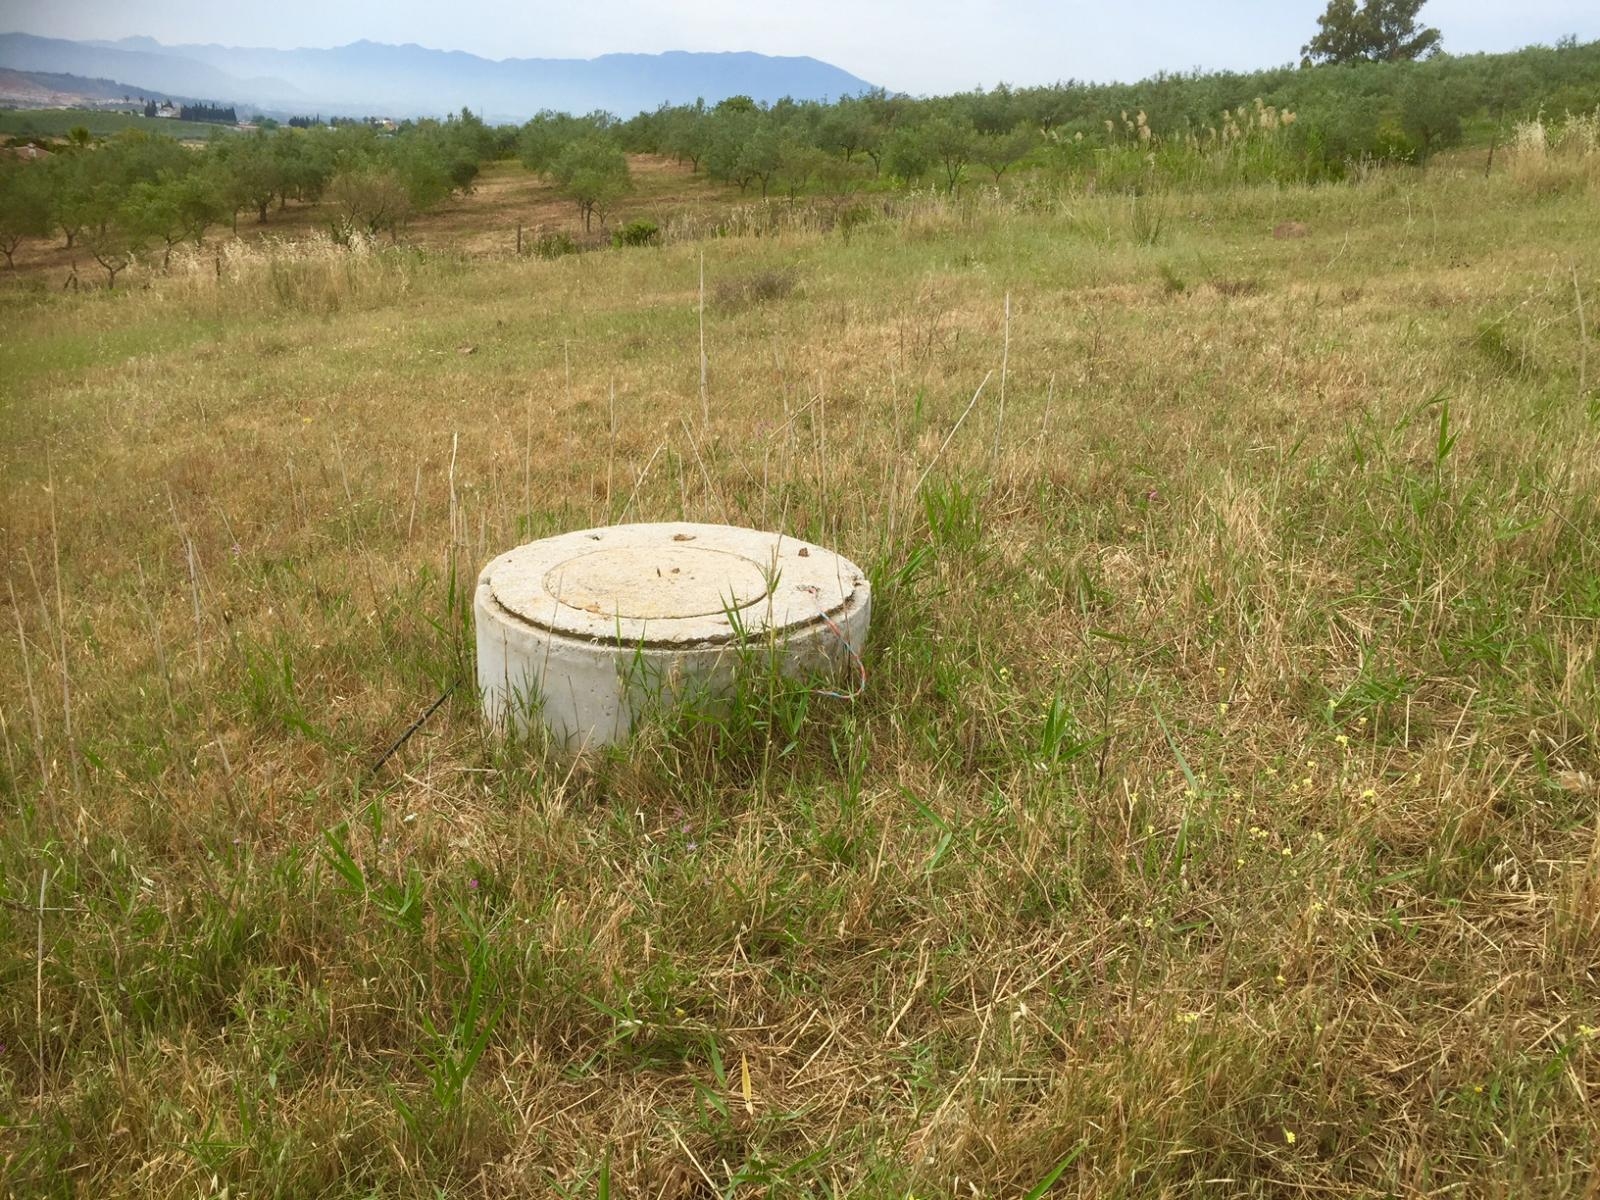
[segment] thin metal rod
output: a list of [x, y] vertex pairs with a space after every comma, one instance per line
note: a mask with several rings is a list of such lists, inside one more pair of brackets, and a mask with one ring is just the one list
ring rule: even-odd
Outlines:
[[461, 681], [457, 679], [431, 704], [427, 710], [408, 727], [405, 731], [375, 762], [369, 770], [375, 774], [417, 731], [454, 692]]

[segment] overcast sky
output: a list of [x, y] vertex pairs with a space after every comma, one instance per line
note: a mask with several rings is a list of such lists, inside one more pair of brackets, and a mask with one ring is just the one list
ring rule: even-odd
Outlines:
[[[525, 0], [230, 0], [0, 0], [0, 30], [79, 39], [149, 35], [165, 43], [202, 42], [285, 48], [338, 45], [361, 39], [461, 50], [488, 57], [590, 57], [614, 51], [737, 50], [817, 57], [892, 90], [931, 94], [1007, 82], [1040, 83], [1061, 79], [1130, 80], [1161, 70], [1264, 67], [1295, 61], [1327, 0], [1144, 0], [1126, 5], [1097, 0], [653, 0], [610, 0], [603, 4]], [[1582, 41], [1600, 38], [1600, 0], [1430, 0], [1422, 17], [1441, 29], [1450, 52], [1510, 49], [1575, 33]]]

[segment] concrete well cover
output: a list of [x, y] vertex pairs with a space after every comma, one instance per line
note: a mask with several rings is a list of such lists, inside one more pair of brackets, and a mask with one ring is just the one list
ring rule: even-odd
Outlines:
[[820, 547], [782, 535], [727, 526], [690, 523], [616, 525], [558, 536], [513, 549], [490, 563], [483, 575], [496, 607], [514, 619], [552, 632], [585, 640], [638, 645], [709, 645], [768, 632], [782, 632], [837, 616], [867, 584], [858, 567]]

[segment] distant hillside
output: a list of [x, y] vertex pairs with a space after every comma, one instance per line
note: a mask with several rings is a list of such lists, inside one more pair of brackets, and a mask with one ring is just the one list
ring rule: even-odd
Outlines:
[[295, 103], [300, 98], [293, 88], [281, 80], [243, 79], [210, 65], [170, 53], [131, 49], [109, 49], [91, 44], [13, 33], [0, 35], [0, 68], [29, 72], [41, 72], [116, 80], [133, 88], [222, 100], [275, 96], [280, 102]]
[[788, 96], [798, 99], [835, 99], [870, 89], [870, 83], [817, 59], [741, 53], [616, 54], [593, 59], [487, 59], [466, 53], [364, 41], [329, 49], [272, 50], [205, 45], [165, 46], [146, 37], [110, 42], [77, 42], [7, 33], [0, 36], [0, 68], [110, 77], [138, 86], [243, 103], [269, 109], [395, 115], [438, 115], [467, 106], [495, 120], [521, 120], [544, 108], [577, 113], [601, 109], [625, 116], [669, 103], [715, 102], [738, 93], [769, 102]]
[[148, 99], [177, 101], [181, 98], [162, 91], [138, 87], [109, 79], [93, 79], [71, 74], [19, 71], [0, 68], [0, 102], [37, 106], [59, 106], [103, 104]]

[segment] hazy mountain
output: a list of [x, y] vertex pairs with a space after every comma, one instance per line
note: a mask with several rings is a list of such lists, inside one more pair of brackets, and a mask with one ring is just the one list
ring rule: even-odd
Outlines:
[[612, 54], [593, 59], [487, 59], [466, 53], [363, 41], [328, 49], [273, 50], [204, 45], [165, 46], [144, 36], [112, 42], [79, 42], [0, 34], [0, 67], [110, 77], [135, 85], [255, 105], [266, 109], [390, 115], [437, 115], [467, 106], [494, 119], [522, 119], [545, 107], [579, 113], [601, 108], [625, 116], [668, 102], [715, 101], [742, 93], [759, 100], [836, 98], [865, 90], [872, 85], [838, 68], [808, 57], [774, 57], [751, 53]]
[[112, 79], [132, 87], [223, 100], [253, 100], [296, 103], [301, 99], [292, 87], [280, 80], [242, 78], [209, 64], [162, 50], [108, 48], [92, 44], [13, 33], [0, 35], [0, 67], [16, 70]]

